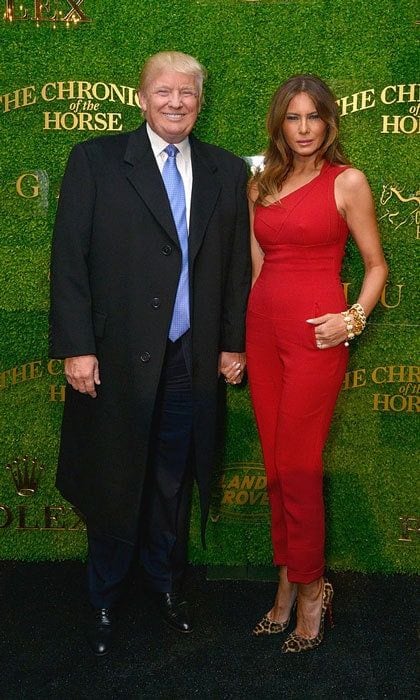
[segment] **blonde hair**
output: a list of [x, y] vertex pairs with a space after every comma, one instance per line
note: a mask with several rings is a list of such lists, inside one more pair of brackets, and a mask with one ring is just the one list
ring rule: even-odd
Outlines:
[[140, 73], [138, 90], [143, 94], [146, 90], [149, 83], [160, 73], [164, 71], [172, 71], [192, 76], [194, 76], [198, 92], [200, 107], [203, 102], [203, 85], [207, 75], [206, 69], [193, 57], [184, 53], [176, 51], [163, 51], [155, 54], [148, 58], [143, 67]]
[[258, 195], [255, 204], [268, 204], [270, 198], [277, 197], [280, 188], [293, 167], [293, 152], [286, 142], [283, 133], [283, 124], [289, 104], [292, 98], [301, 93], [306, 93], [313, 101], [319, 116], [327, 126], [325, 139], [317, 155], [315, 164], [324, 159], [331, 163], [346, 164], [350, 163], [343, 154], [338, 138], [339, 123], [338, 108], [333, 94], [329, 87], [318, 76], [307, 74], [300, 74], [291, 77], [277, 89], [271, 101], [267, 117], [266, 124], [269, 137], [269, 142], [264, 155], [264, 169], [253, 176], [250, 185], [257, 187]]

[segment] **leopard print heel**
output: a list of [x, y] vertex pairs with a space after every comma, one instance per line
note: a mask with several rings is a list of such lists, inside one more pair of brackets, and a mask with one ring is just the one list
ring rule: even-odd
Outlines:
[[253, 636], [270, 635], [277, 634], [281, 633], [285, 631], [289, 625], [293, 611], [296, 606], [296, 601], [292, 604], [292, 608], [289, 617], [286, 621], [282, 622], [277, 622], [273, 621], [268, 617], [268, 613], [257, 623], [252, 632]]
[[328, 581], [324, 579], [323, 587], [322, 602], [321, 617], [319, 630], [317, 636], [311, 639], [304, 638], [293, 632], [288, 636], [282, 646], [281, 653], [299, 653], [305, 651], [314, 649], [316, 647], [322, 642], [324, 634], [324, 624], [326, 611], [328, 610], [331, 628], [333, 626], [332, 611], [332, 600], [334, 592], [332, 586]]

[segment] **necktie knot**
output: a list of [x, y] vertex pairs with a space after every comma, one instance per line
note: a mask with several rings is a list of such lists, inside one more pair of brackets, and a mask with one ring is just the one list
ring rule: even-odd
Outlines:
[[170, 158], [175, 157], [179, 151], [178, 148], [174, 145], [173, 144], [169, 144], [164, 150]]

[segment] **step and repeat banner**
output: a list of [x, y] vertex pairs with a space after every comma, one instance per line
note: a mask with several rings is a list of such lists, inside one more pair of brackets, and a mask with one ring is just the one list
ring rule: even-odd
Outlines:
[[[391, 273], [364, 334], [351, 344], [351, 357], [325, 454], [325, 488], [328, 524], [327, 556], [332, 569], [389, 572], [418, 570], [420, 515], [416, 498], [419, 366], [416, 354], [418, 297], [417, 251], [420, 245], [420, 195], [415, 148], [420, 130], [420, 89], [415, 72], [415, 49], [419, 24], [414, 0], [371, 0], [236, 0], [38, 0], [3, 0], [4, 12], [0, 27], [2, 66], [0, 81], [1, 224], [0, 231], [0, 557], [10, 559], [59, 559], [85, 556], [84, 520], [55, 490], [54, 481], [65, 381], [61, 361], [48, 359], [48, 306], [50, 242], [61, 178], [71, 145], [85, 139], [135, 128], [141, 120], [136, 93], [139, 69], [149, 55], [163, 49], [181, 50], [196, 56], [209, 70], [205, 103], [196, 128], [197, 135], [245, 157], [252, 166], [266, 145], [265, 117], [271, 95], [282, 80], [297, 72], [314, 72], [327, 81], [336, 94], [342, 119], [342, 140], [348, 158], [366, 173], [374, 192], [380, 229]], [[228, 390], [227, 439], [223, 455], [216, 465], [206, 550], [201, 550], [197, 504], [193, 507], [190, 555], [194, 563], [234, 565], [269, 564], [271, 559], [266, 481], [247, 385]], [[358, 251], [350, 240], [343, 271], [343, 283], [349, 304], [356, 300], [363, 273]]]

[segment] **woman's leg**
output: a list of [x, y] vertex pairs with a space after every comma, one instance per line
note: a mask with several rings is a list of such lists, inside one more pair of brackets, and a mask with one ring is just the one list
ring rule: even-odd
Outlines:
[[280, 331], [278, 340], [284, 365], [282, 392], [278, 409], [275, 448], [275, 467], [281, 486], [287, 534], [287, 572], [289, 581], [301, 584], [310, 584], [321, 578], [324, 572], [324, 519], [322, 454], [338, 393], [342, 384], [347, 362], [347, 354], [344, 348], [335, 348], [325, 351], [316, 350], [284, 339]]
[[276, 622], [285, 622], [289, 620], [297, 595], [297, 585], [288, 580], [286, 565], [279, 568], [279, 582], [273, 607], [268, 614], [269, 619]]
[[284, 513], [281, 485], [276, 468], [275, 459], [275, 439], [279, 407], [282, 390], [283, 365], [277, 350], [275, 334], [270, 320], [248, 311], [247, 324], [247, 345], [246, 350], [248, 375], [252, 401], [261, 443], [265, 468], [267, 477], [267, 487], [271, 512], [271, 530], [274, 558], [274, 563], [278, 565], [285, 565], [287, 554], [287, 536]]

